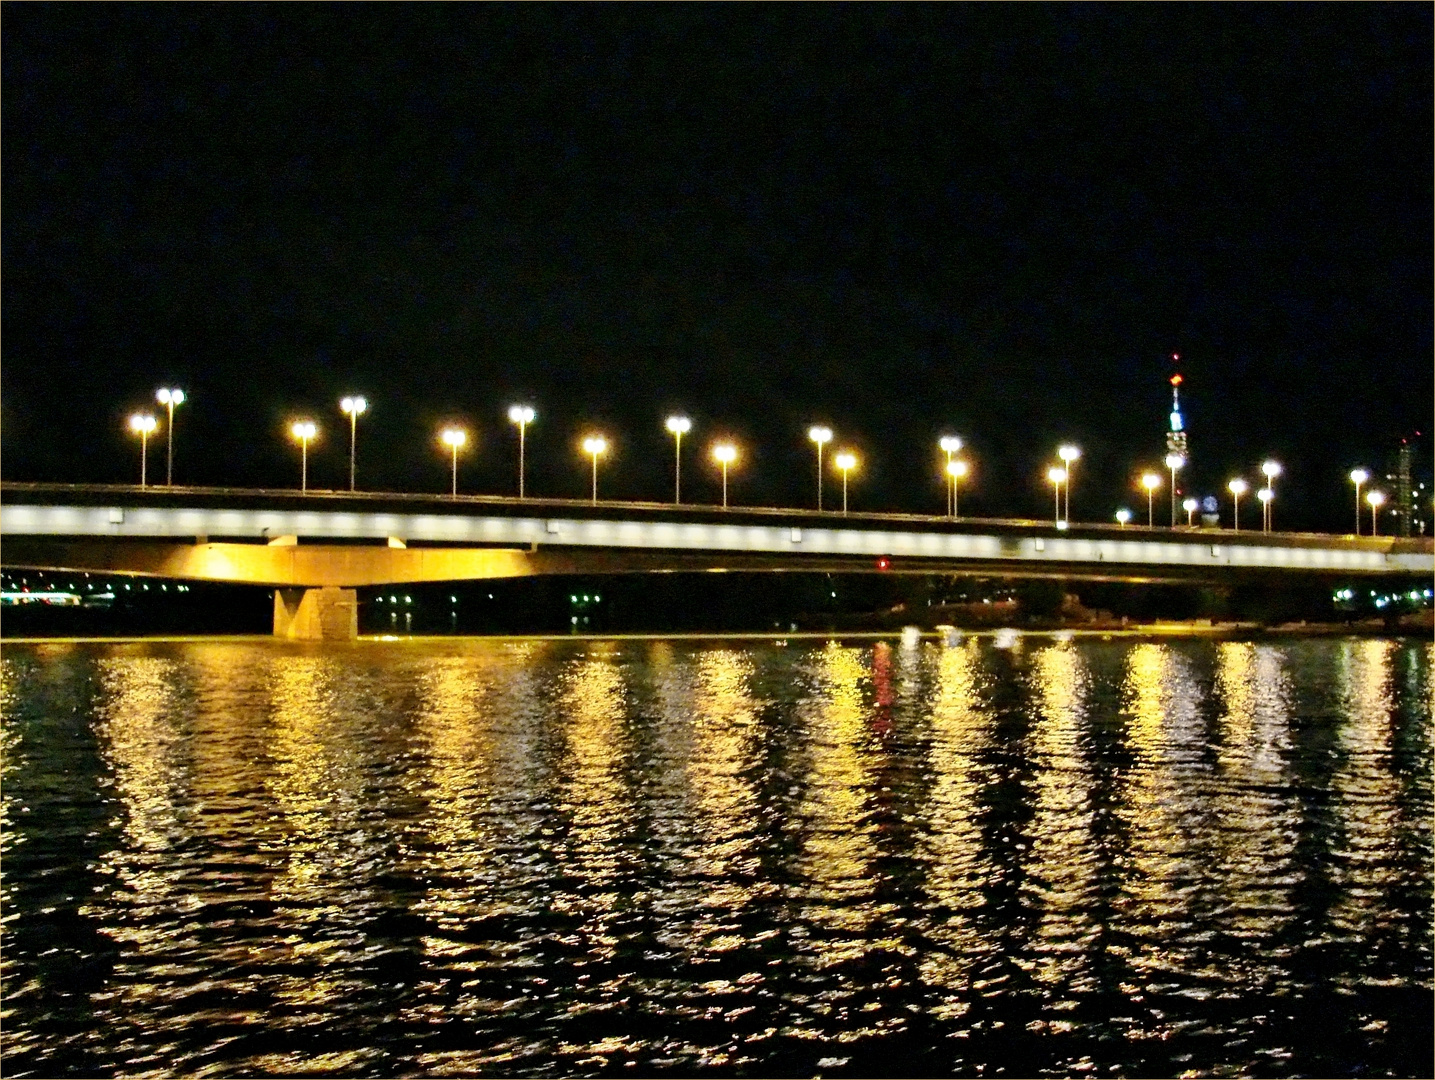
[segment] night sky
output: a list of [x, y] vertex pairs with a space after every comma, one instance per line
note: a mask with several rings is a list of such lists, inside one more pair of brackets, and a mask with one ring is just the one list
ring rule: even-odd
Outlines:
[[477, 441], [460, 474], [465, 491], [511, 491], [517, 442], [505, 410], [522, 399], [540, 413], [529, 433], [530, 493], [584, 497], [589, 477], [577, 441], [595, 427], [614, 442], [601, 490], [614, 498], [670, 498], [672, 445], [662, 419], [680, 409], [695, 420], [684, 486], [693, 499], [718, 500], [717, 473], [705, 451], [716, 434], [735, 436], [745, 455], [730, 484], [735, 503], [810, 505], [814, 480], [808, 425], [823, 420], [864, 457], [853, 508], [942, 511], [937, 435], [964, 435], [976, 472], [962, 509], [985, 514], [1048, 514], [1045, 468], [1063, 439], [1083, 446], [1072, 517], [1107, 521], [1117, 505], [1141, 506], [1131, 478], [1162, 459], [1172, 353], [1180, 353], [1197, 495], [1272, 454], [1284, 462], [1277, 524], [1349, 530], [1351, 465], [1384, 468], [1400, 438], [1420, 430], [1418, 471], [1428, 473], [1432, 403], [1432, 8], [1428, 5], [833, 6], [3, 5], [2, 187], [3, 474], [6, 479], [134, 482], [139, 450], [122, 425], [163, 384], [187, 390], [176, 429], [177, 482], [296, 486], [300, 467], [285, 422], [303, 413], [324, 429], [310, 461], [314, 485], [347, 484], [347, 427], [336, 402], [357, 391], [373, 403], [359, 434], [360, 487], [446, 491], [448, 462], [434, 435], [444, 420], [469, 423]]

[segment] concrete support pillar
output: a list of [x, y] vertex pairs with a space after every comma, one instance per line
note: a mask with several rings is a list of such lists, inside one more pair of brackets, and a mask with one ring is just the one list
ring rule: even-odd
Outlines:
[[300, 589], [275, 589], [273, 633], [277, 637], [295, 640], [328, 640], [349, 641], [357, 639], [357, 590], [333, 587]]

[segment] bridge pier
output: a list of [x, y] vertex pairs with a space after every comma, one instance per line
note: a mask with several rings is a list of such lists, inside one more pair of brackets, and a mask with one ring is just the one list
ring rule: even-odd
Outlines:
[[357, 590], [332, 587], [318, 588], [283, 588], [274, 590], [273, 636], [294, 640], [329, 641], [349, 641], [357, 639]]

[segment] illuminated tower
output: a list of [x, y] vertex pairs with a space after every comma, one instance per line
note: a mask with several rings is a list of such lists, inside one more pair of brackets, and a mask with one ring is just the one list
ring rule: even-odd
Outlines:
[[1172, 387], [1173, 403], [1169, 418], [1170, 429], [1165, 438], [1168, 455], [1176, 455], [1189, 463], [1187, 436], [1179, 401], [1179, 386], [1183, 380], [1181, 374], [1175, 374], [1169, 379]]

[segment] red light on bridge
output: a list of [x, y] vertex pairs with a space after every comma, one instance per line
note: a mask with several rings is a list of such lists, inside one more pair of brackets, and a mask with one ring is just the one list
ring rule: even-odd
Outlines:
[[890, 560], [886, 557], [879, 557], [876, 561], [876, 569], [884, 571], [890, 569]]

